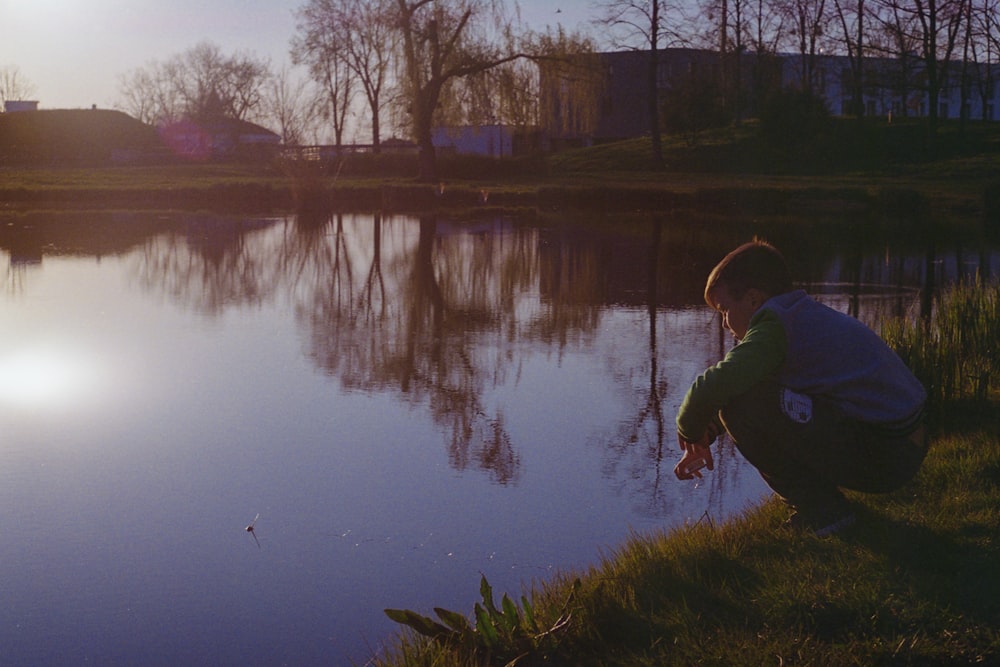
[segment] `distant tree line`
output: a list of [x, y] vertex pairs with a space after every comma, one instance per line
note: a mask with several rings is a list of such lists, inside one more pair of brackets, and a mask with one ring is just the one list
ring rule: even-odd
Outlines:
[[585, 37], [559, 31], [540, 33], [524, 26], [514, 5], [498, 0], [307, 0], [297, 11], [297, 28], [289, 49], [294, 63], [309, 72], [307, 78], [299, 78], [287, 69], [272, 73], [267, 62], [247, 53], [228, 55], [207, 41], [163, 62], [152, 62], [121, 77], [122, 109], [148, 123], [163, 123], [182, 118], [202, 118], [219, 115], [265, 123], [277, 129], [286, 143], [304, 143], [326, 134], [339, 146], [351, 127], [368, 126], [374, 151], [378, 153], [386, 124], [414, 139], [419, 149], [420, 177], [429, 181], [437, 176], [431, 132], [436, 125], [498, 123], [524, 127], [537, 124], [538, 76], [532, 61], [564, 58], [575, 53], [593, 51], [593, 43]]
[[[941, 92], [946, 83], [959, 80], [963, 104], [978, 95], [985, 114], [993, 95], [992, 67], [1000, 50], [1000, 0], [694, 0], [598, 0], [593, 36], [557, 28], [532, 29], [522, 21], [516, 3], [503, 0], [305, 0], [296, 12], [297, 26], [289, 48], [295, 68], [273, 72], [269, 62], [251, 53], [226, 54], [209, 41], [162, 61], [155, 61], [121, 76], [119, 108], [150, 124], [179, 118], [221, 115], [262, 123], [278, 131], [286, 143], [356, 141], [359, 127], [368, 133], [377, 152], [388, 127], [415, 140], [420, 150], [420, 177], [430, 180], [436, 175], [431, 131], [434, 126], [496, 123], [528, 128], [546, 122], [540, 108], [544, 95], [573, 95], [597, 101], [594, 73], [566, 74], [561, 81], [578, 90], [541, 91], [539, 64], [563, 70], [598, 60], [574, 57], [601, 48], [649, 51], [648, 113], [656, 163], [661, 163], [659, 136], [664, 120], [674, 126], [733, 122], [762, 113], [775, 86], [766, 84], [768, 58], [782, 52], [801, 55], [798, 90], [807, 96], [819, 90], [822, 55], [846, 56], [852, 114], [863, 117], [865, 92], [875, 85], [891, 89], [897, 99], [926, 98], [929, 124], [936, 127]], [[665, 75], [655, 67], [658, 50], [679, 45], [711, 50], [719, 55], [718, 71], [671, 75], [673, 89], [680, 91], [673, 109], [660, 108], [657, 93]], [[0, 94], [7, 100], [24, 93], [25, 82], [14, 67], [0, 70]], [[894, 80], [873, 81], [864, 63], [875, 57], [897, 61]], [[579, 118], [582, 125], [595, 122], [594, 115]]]
[[154, 124], [165, 123], [187, 118], [203, 119], [217, 116], [246, 120], [254, 114], [261, 114], [265, 97], [264, 88], [271, 75], [268, 62], [248, 53], [224, 54], [218, 46], [209, 42], [203, 42], [162, 62], [152, 62], [121, 77], [120, 84], [121, 97], [120, 104], [134, 117], [144, 122]]
[[375, 152], [379, 151], [383, 121], [388, 119], [394, 127], [410, 136], [418, 145], [420, 178], [431, 181], [436, 174], [432, 129], [436, 126], [501, 123], [519, 127], [537, 125], [539, 92], [537, 68], [531, 62], [563, 58], [594, 50], [591, 40], [581, 36], [531, 30], [522, 23], [516, 7], [501, 0], [308, 0], [298, 11], [297, 33], [291, 44], [294, 61], [305, 65], [324, 91], [323, 112], [332, 124], [339, 145], [356, 95], [362, 97]]

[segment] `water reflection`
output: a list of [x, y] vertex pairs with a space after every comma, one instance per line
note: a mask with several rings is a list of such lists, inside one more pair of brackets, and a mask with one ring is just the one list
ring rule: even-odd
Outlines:
[[[252, 309], [275, 303], [291, 308], [302, 332], [306, 356], [346, 390], [385, 393], [414, 406], [425, 406], [445, 435], [449, 462], [455, 469], [482, 468], [500, 485], [516, 483], [523, 472], [522, 444], [511, 439], [503, 408], [490, 398], [502, 385], [515, 385], [527, 359], [542, 349], [560, 356], [568, 348], [589, 348], [612, 307], [643, 308], [648, 335], [642, 352], [609, 360], [611, 377], [627, 378], [633, 415], [606, 441], [606, 473], [624, 487], [642, 479], [645, 510], [656, 516], [671, 511], [662, 493], [664, 465], [674, 459], [670, 390], [681, 392], [693, 370], [726, 353], [726, 336], [699, 305], [703, 276], [720, 255], [743, 239], [741, 228], [708, 230], [704, 221], [660, 215], [622, 216], [613, 227], [554, 219], [523, 220], [497, 214], [463, 221], [429, 214], [417, 219], [376, 214], [247, 219], [210, 215], [89, 214], [9, 216], [0, 235], [9, 257], [7, 287], [16, 291], [46, 254], [128, 255], [136, 281], [147, 291], [210, 317], [223, 317], [228, 309]], [[996, 252], [980, 245], [970, 253], [960, 240], [945, 251], [939, 239], [893, 241], [866, 231], [854, 235], [841, 251], [828, 240], [842, 228], [776, 226], [768, 234], [780, 246], [795, 248], [788, 258], [809, 289], [834, 306], [868, 321], [912, 311], [922, 288], [975, 273], [996, 273]], [[8, 360], [10, 394], [25, 397], [70, 381], [74, 366], [49, 356], [44, 371], [25, 360]], [[683, 328], [699, 330], [676, 350], [669, 342]], [[713, 483], [727, 484], [720, 473]]]
[[[481, 468], [500, 484], [516, 483], [522, 472], [522, 458], [505, 425], [504, 411], [488, 398], [499, 387], [516, 381], [532, 344], [547, 345], [558, 354], [569, 346], [588, 348], [610, 305], [645, 308], [648, 333], [645, 349], [611, 375], [647, 377], [643, 386], [634, 386], [634, 414], [608, 442], [607, 472], [626, 483], [652, 470], [645, 493], [649, 512], [668, 512], [661, 497], [663, 460], [674, 458], [667, 386], [686, 382], [675, 361], [707, 362], [725, 353], [726, 339], [707, 314], [696, 312], [706, 268], [741, 238], [739, 229], [710, 234], [701, 222], [652, 214], [621, 220], [612, 232], [607, 226], [546, 221], [536, 224], [499, 215], [459, 221], [428, 214], [418, 219], [371, 214], [252, 219], [210, 215], [158, 216], [90, 213], [54, 217], [40, 214], [8, 217], [0, 238], [9, 255], [7, 287], [16, 291], [46, 254], [129, 255], [137, 281], [144, 289], [208, 316], [222, 317], [228, 308], [257, 308], [267, 303], [290, 303], [303, 334], [306, 354], [318, 368], [349, 390], [389, 393], [412, 405], [426, 405], [446, 436], [449, 461], [456, 469]], [[977, 273], [995, 273], [996, 253], [979, 244], [971, 254], [959, 243], [945, 251], [934, 238], [900, 254], [884, 239], [856, 233], [841, 253], [823, 234], [838, 233], [811, 227], [812, 243], [802, 246], [802, 230], [778, 226], [770, 234], [777, 244], [796, 248], [790, 259], [810, 291], [867, 322], [912, 311], [920, 288]], [[7, 360], [7, 395], [26, 398], [68, 384], [79, 366], [49, 356]], [[679, 349], [665, 349], [659, 338], [691, 326], [700, 330]]]
[[0, 355], [0, 405], [24, 409], [34, 407], [61, 408], [88, 393], [93, 393], [95, 386], [99, 384], [98, 371], [83, 354], [66, 345], [13, 344], [9, 343]]
[[[143, 649], [153, 641], [167, 664], [203, 654], [231, 664], [363, 662], [368, 646], [395, 628], [379, 613], [382, 606], [471, 608], [481, 570], [502, 590], [515, 591], [524, 578], [593, 562], [600, 549], [619, 543], [628, 533], [736, 512], [765, 492], [755, 473], [724, 441], [714, 471], [699, 487], [674, 483], [670, 472], [677, 456], [672, 418], [692, 377], [725, 354], [732, 342], [700, 297], [705, 275], [726, 251], [757, 233], [788, 249], [795, 272], [822, 299], [869, 322], [885, 313], [921, 312], [925, 287], [974, 273], [998, 275], [998, 248], [969, 238], [899, 236], [873, 225], [854, 236], [838, 225], [748, 223], [652, 214], [570, 221], [557, 214], [406, 217], [371, 214], [254, 218], [180, 214], [0, 214], [0, 263], [6, 261], [0, 318], [0, 393], [45, 406], [35, 414], [0, 399], [0, 424], [8, 441], [0, 481], [6, 497], [0, 560], [13, 589], [0, 626], [10, 628], [28, 617], [66, 617], [66, 642], [51, 649], [82, 663], [93, 636], [104, 636], [124, 663], [145, 664]], [[70, 415], [54, 392], [69, 394], [74, 384], [101, 401], [86, 418]], [[59, 583], [41, 597], [37, 580], [19, 575], [48, 567], [57, 552]], [[277, 624], [288, 635], [296, 655], [279, 655], [267, 631]], [[30, 652], [43, 632], [0, 635]], [[259, 546], [245, 535], [246, 522], [260, 511]], [[183, 532], [165, 538], [160, 527], [181, 520]], [[330, 649], [331, 625], [342, 643]], [[109, 575], [109, 562], [130, 565]], [[177, 634], [188, 638], [171, 653]]]

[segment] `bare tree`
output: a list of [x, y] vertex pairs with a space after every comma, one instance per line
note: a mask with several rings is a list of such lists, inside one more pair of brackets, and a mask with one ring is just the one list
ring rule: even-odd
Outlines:
[[151, 64], [145, 68], [140, 68], [119, 76], [119, 99], [115, 106], [146, 124], [154, 124], [162, 116], [161, 111], [166, 105], [159, 99], [160, 86], [153, 69], [157, 65]]
[[821, 45], [831, 19], [825, 0], [786, 0], [781, 6], [790, 27], [788, 34], [790, 39], [794, 40], [794, 46], [801, 59], [799, 87], [803, 92], [812, 93], [817, 85], [817, 60], [821, 53]]
[[787, 27], [786, 20], [779, 8], [773, 0], [756, 0], [751, 4], [752, 12], [747, 31], [751, 50], [756, 54], [761, 55], [765, 54], [772, 55], [777, 53], [780, 44], [784, 38]]
[[326, 101], [323, 107], [323, 117], [332, 124], [335, 143], [338, 147], [342, 145], [348, 116], [356, 91], [356, 76], [348, 61], [348, 55], [345, 45], [337, 36], [341, 26], [335, 22], [328, 25], [326, 20], [337, 15], [326, 11], [328, 5], [333, 8], [334, 2], [312, 2], [298, 11], [298, 34], [293, 38], [291, 53], [294, 62], [307, 65], [314, 80], [320, 84], [325, 92]]
[[262, 97], [261, 92], [269, 73], [269, 64], [248, 53], [238, 53], [227, 57], [216, 44], [209, 42], [202, 42], [184, 53], [179, 60], [177, 90], [184, 100], [187, 114], [197, 118], [216, 116], [244, 119], [258, 111]]
[[[697, 5], [698, 14], [690, 19], [691, 26], [686, 29], [695, 44], [701, 48], [715, 50], [719, 55], [718, 87], [722, 95], [723, 110], [736, 124], [748, 115], [759, 115], [769, 98], [782, 84], [781, 66], [778, 54], [787, 41], [790, 28], [784, 0], [700, 0]], [[695, 83], [703, 87], [710, 83], [696, 80], [704, 77], [694, 72]]]
[[655, 168], [662, 168], [664, 164], [661, 134], [659, 84], [660, 51], [671, 36], [667, 29], [667, 16], [671, 9], [664, 0], [605, 0], [601, 6], [603, 13], [598, 22], [607, 28], [612, 42], [615, 46], [648, 51], [646, 78], [647, 109], [653, 164]]
[[[701, 41], [717, 49], [719, 54], [719, 87], [723, 95], [723, 106], [737, 123], [742, 119], [746, 103], [744, 93], [744, 53], [751, 47], [758, 53], [758, 64], [763, 62], [760, 56], [765, 45], [774, 45], [785, 34], [780, 30], [781, 20], [777, 20], [774, 34], [764, 33], [765, 26], [776, 20], [773, 15], [778, 10], [773, 2], [768, 4], [766, 9], [761, 0], [706, 0], [700, 7], [700, 16], [695, 23], [706, 25], [707, 35], [701, 37]], [[763, 76], [765, 71], [757, 71], [754, 76]]]
[[879, 67], [877, 71], [869, 75], [875, 87], [888, 90], [901, 102], [898, 111], [900, 115], [905, 116], [911, 113], [919, 113], [921, 99], [910, 94], [918, 88], [916, 71], [917, 67], [919, 45], [914, 36], [916, 31], [898, 29], [908, 19], [895, 10], [880, 3], [872, 3], [872, 21], [868, 32], [867, 47], [872, 54], [876, 54], [887, 60], [894, 59], [893, 67]]
[[781, 85], [777, 54], [787, 29], [786, 19], [772, 0], [751, 0], [749, 6], [752, 12], [748, 25], [749, 48], [754, 52], [752, 96], [750, 101], [751, 113], [759, 115], [770, 93]]
[[435, 181], [437, 176], [436, 155], [431, 134], [436, 112], [448, 87], [453, 81], [491, 69], [522, 57], [513, 47], [513, 23], [502, 0], [396, 0], [401, 52], [400, 58], [402, 95], [409, 113], [410, 126], [418, 147], [418, 178], [423, 181]]
[[834, 16], [840, 31], [839, 35], [848, 59], [851, 78], [850, 87], [851, 91], [850, 112], [858, 118], [862, 118], [865, 112], [864, 105], [864, 65], [866, 54], [866, 33], [867, 17], [866, 0], [833, 0]]
[[349, 9], [352, 23], [360, 28], [352, 33], [347, 42], [348, 61], [361, 83], [369, 108], [373, 148], [374, 152], [378, 153], [381, 139], [381, 116], [384, 92], [388, 83], [395, 51], [396, 34], [392, 28], [392, 6], [390, 0], [350, 0]]
[[879, 19], [886, 32], [894, 35], [898, 45], [903, 46], [892, 54], [904, 61], [909, 55], [908, 48], [914, 45], [922, 67], [922, 83], [928, 102], [928, 130], [933, 136], [938, 124], [940, 95], [949, 78], [949, 65], [955, 52], [963, 22], [965, 0], [881, 0]]
[[982, 120], [993, 120], [990, 114], [990, 101], [995, 83], [993, 67], [1000, 53], [1000, 2], [996, 0], [974, 0], [970, 5], [970, 20], [975, 25], [971, 49], [974, 58], [977, 64], [975, 80], [981, 106]]
[[744, 61], [743, 54], [746, 48], [750, 10], [750, 0], [730, 0], [725, 3], [731, 13], [729, 19], [725, 19], [723, 23], [732, 25], [731, 33], [722, 32], [722, 53], [723, 71], [727, 77], [731, 77], [731, 82], [725, 82], [731, 90], [732, 108], [733, 116], [737, 124], [741, 121], [743, 114], [744, 99], [743, 92], [743, 67]]
[[0, 68], [0, 105], [8, 101], [14, 101], [23, 100], [33, 95], [35, 91], [35, 87], [20, 71], [16, 65], [7, 65]]
[[[346, 118], [345, 113], [350, 104], [354, 84], [359, 83], [367, 102], [374, 150], [378, 153], [381, 137], [381, 120], [385, 94], [390, 81], [397, 34], [393, 21], [394, 7], [391, 0], [309, 0], [298, 12], [298, 33], [293, 42], [293, 53], [299, 61], [308, 63], [317, 79], [324, 82], [329, 92], [336, 126]], [[341, 126], [336, 133], [342, 135], [343, 130]]]
[[300, 145], [308, 142], [316, 135], [316, 120], [321, 114], [322, 94], [317, 92], [309, 80], [296, 77], [286, 65], [269, 80], [265, 88], [266, 94], [263, 108], [265, 117], [271, 126], [277, 129], [285, 145]]
[[200, 119], [216, 115], [245, 120], [261, 113], [262, 90], [270, 74], [268, 62], [249, 53], [224, 54], [218, 46], [209, 42], [203, 42], [162, 63], [155, 61], [120, 77], [120, 99], [118, 106], [140, 120], [151, 123], [164, 123], [186, 117]]

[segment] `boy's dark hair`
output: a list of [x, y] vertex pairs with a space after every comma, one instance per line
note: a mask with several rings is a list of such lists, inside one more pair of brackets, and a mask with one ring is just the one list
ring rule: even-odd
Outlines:
[[750, 288], [757, 288], [770, 297], [792, 291], [791, 276], [784, 258], [774, 246], [762, 240], [755, 239], [730, 252], [714, 267], [707, 280], [704, 295], [705, 301], [714, 307], [715, 303], [712, 296], [720, 287], [724, 287], [732, 298], [741, 299]]

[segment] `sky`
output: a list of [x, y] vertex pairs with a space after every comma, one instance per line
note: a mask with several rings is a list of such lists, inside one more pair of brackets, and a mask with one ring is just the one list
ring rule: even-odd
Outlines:
[[[295, 33], [295, 10], [303, 6], [307, 0], [0, 0], [0, 67], [15, 66], [22, 77], [32, 84], [40, 109], [114, 107], [119, 99], [119, 83], [121, 76], [156, 61], [165, 61], [204, 41], [214, 42], [227, 54], [247, 51], [270, 60], [275, 71], [288, 62], [289, 43]], [[591, 0], [520, 0], [522, 16], [529, 26], [538, 29], [559, 24], [568, 29], [585, 28], [594, 14]]]

